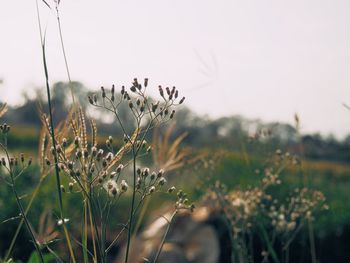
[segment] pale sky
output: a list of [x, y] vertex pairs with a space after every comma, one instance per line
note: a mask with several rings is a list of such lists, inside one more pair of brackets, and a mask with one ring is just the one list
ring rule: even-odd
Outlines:
[[[253, 1], [245, 0], [162, 0], [132, 1], [104, 0], [62, 0], [60, 8], [63, 31], [72, 78], [96, 90], [102, 85], [109, 86], [114, 83], [118, 86], [130, 83], [133, 77], [143, 78], [148, 77], [156, 92], [158, 84], [176, 86], [187, 97], [186, 104], [198, 113], [215, 117], [234, 114], [241, 114], [249, 118], [260, 118], [266, 121], [280, 121], [292, 123], [294, 113], [299, 112], [304, 133], [320, 131], [324, 134], [333, 133], [340, 137], [350, 132], [350, 112], [343, 107], [341, 103], [350, 103], [350, 1], [346, 0], [257, 0]], [[4, 0], [0, 4], [0, 78], [3, 82], [0, 86], [1, 100], [19, 104], [21, 91], [44, 85], [44, 78], [36, 13], [35, 0], [16, 1]], [[50, 81], [67, 80], [58, 35], [55, 14], [41, 3], [42, 24], [47, 27], [47, 51]]]

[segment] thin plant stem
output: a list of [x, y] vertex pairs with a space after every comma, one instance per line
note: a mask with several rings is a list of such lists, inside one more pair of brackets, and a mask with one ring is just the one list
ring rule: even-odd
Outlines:
[[52, 113], [51, 96], [50, 91], [48, 71], [46, 59], [45, 43], [45, 39], [42, 34], [41, 27], [39, 9], [38, 5], [38, 1], [36, 0], [37, 13], [39, 25], [40, 36], [42, 51], [42, 56], [45, 76], [46, 88], [48, 101], [51, 131], [50, 134], [54, 151], [55, 172], [57, 189], [59, 202], [60, 216], [65, 236], [67, 243], [68, 249], [69, 249], [72, 262], [74, 263], [76, 262], [75, 258], [70, 239], [69, 233], [66, 226], [63, 214], [63, 205], [60, 180], [59, 174], [58, 159], [57, 155], [56, 146], [54, 126]]
[[86, 208], [88, 208], [90, 224], [91, 224], [91, 232], [93, 244], [94, 256], [94, 262], [97, 262], [97, 253], [96, 246], [95, 235], [93, 225], [94, 223], [92, 217], [91, 208], [90, 203], [88, 203], [88, 207]]
[[312, 261], [310, 262], [315, 263], [317, 262], [316, 254], [315, 241], [314, 236], [313, 227], [310, 217], [308, 220], [309, 237], [310, 245], [310, 249]]
[[83, 212], [82, 229], [82, 243], [83, 253], [84, 263], [88, 263], [88, 259], [87, 244], [87, 236], [88, 232], [87, 221], [88, 220], [87, 213], [87, 204], [85, 199], [83, 202]]
[[128, 226], [127, 246], [126, 249], [125, 263], [129, 262], [128, 261], [129, 252], [131, 243], [132, 226], [133, 220], [134, 210], [136, 191], [136, 155], [134, 143], [132, 149], [133, 159], [133, 189], [131, 206], [130, 213], [130, 218]]
[[61, 26], [61, 22], [59, 13], [59, 9], [58, 7], [59, 5], [57, 1], [56, 4], [56, 8], [55, 6], [56, 12], [56, 16], [58, 27], [60, 39], [61, 47], [65, 63], [66, 72], [68, 77], [71, 94], [73, 104], [74, 108], [76, 106], [72, 83], [71, 79], [70, 72], [68, 64], [68, 60], [66, 54], [65, 47], [63, 39], [63, 35]]
[[171, 224], [173, 220], [173, 219], [177, 213], [179, 211], [175, 210], [170, 219], [171, 220], [167, 220], [168, 224], [165, 232], [161, 241], [161, 243], [158, 249], [157, 253], [153, 262], [154, 263], [156, 263], [158, 260], [164, 245], [165, 241], [166, 238], [170, 229]]
[[[13, 192], [19, 209], [22, 217], [30, 235], [33, 242], [35, 248], [39, 255], [40, 262], [43, 263], [44, 263], [43, 256], [39, 247], [38, 243], [37, 243], [33, 232], [31, 228], [25, 212], [21, 203], [20, 200], [19, 196], [16, 189], [14, 176], [11, 165], [10, 166], [8, 170], [10, 175], [11, 183], [11, 187]], [[2, 148], [6, 155], [8, 161], [10, 164], [10, 159], [9, 154], [5, 146], [0, 143], [0, 147]]]
[[[15, 233], [11, 241], [10, 247], [9, 248], [5, 256], [4, 260], [7, 261], [11, 254], [18, 236], [20, 231], [22, 227], [24, 222], [24, 218], [22, 217], [19, 224], [18, 225]], [[32, 205], [35, 198], [39, 192], [39, 190], [43, 181], [43, 179], [46, 177], [41, 177], [41, 178], [33, 193], [25, 210], [25, 215], [27, 215]]]

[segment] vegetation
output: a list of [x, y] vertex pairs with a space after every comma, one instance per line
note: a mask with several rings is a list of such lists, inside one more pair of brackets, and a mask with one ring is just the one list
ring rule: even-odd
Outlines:
[[[0, 103], [0, 176], [2, 183], [0, 187], [0, 262], [170, 262], [166, 256], [177, 230], [185, 236], [187, 223], [194, 221], [197, 225], [203, 214], [215, 228], [220, 245], [211, 262], [313, 262], [346, 261], [350, 259], [345, 249], [348, 242], [350, 211], [347, 201], [350, 168], [349, 159], [350, 149], [349, 138], [341, 141], [316, 135], [301, 135], [299, 129], [299, 118], [295, 115], [295, 126], [277, 123], [265, 124], [257, 120], [246, 120], [240, 115], [212, 120], [195, 114], [188, 109], [179, 107], [185, 100], [176, 88], [157, 86], [159, 98], [148, 97], [147, 91], [152, 88], [147, 78], [141, 81], [136, 78], [127, 86], [102, 88], [99, 92], [90, 91], [81, 83], [71, 81], [60, 22], [59, 1], [41, 2], [55, 11], [69, 81], [50, 85], [45, 49], [45, 36], [41, 31], [39, 8], [38, 13], [43, 63], [46, 82], [45, 88], [39, 88], [36, 97], [15, 108]], [[183, 262], [199, 262], [197, 255], [209, 248], [205, 246], [200, 252], [193, 248], [190, 256], [182, 251]], [[142, 239], [149, 225], [157, 224], [163, 220], [156, 232], [157, 239]], [[184, 220], [180, 229], [176, 220]], [[37, 115], [25, 115], [36, 110]]]

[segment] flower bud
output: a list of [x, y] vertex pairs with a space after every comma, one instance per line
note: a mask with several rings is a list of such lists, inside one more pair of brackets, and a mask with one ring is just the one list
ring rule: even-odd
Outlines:
[[149, 194], [151, 194], [155, 192], [155, 187], [153, 186], [151, 186], [149, 190]]
[[101, 89], [102, 93], [102, 98], [104, 99], [106, 97], [106, 93], [104, 88], [102, 85]]
[[124, 166], [121, 164], [120, 163], [116, 170], [117, 173], [120, 173]]
[[83, 154], [84, 158], [88, 158], [88, 154], [89, 156], [88, 151], [85, 147], [83, 150]]
[[173, 185], [172, 187], [168, 189], [168, 193], [171, 193], [175, 191], [176, 189]]
[[88, 99], [89, 103], [93, 105], [94, 103], [93, 98], [90, 96], [88, 96]]
[[62, 145], [65, 149], [67, 146], [67, 140], [68, 139], [64, 138], [62, 140]]
[[142, 176], [147, 177], [149, 174], [149, 168], [144, 168], [142, 172]]
[[114, 187], [111, 192], [113, 196], [116, 196], [118, 192], [117, 190], [118, 189]]
[[157, 174], [154, 172], [152, 172], [150, 178], [152, 180], [154, 180], [155, 179]]
[[128, 188], [128, 185], [126, 181], [124, 180], [122, 180], [120, 185], [121, 187], [122, 192], [126, 192]]
[[115, 172], [111, 172], [110, 177], [112, 179], [118, 174]]
[[163, 177], [162, 176], [159, 180], [158, 184], [161, 186], [162, 186], [166, 183], [166, 179]]
[[159, 170], [159, 171], [157, 175], [157, 178], [159, 178], [163, 176], [164, 172], [164, 170], [163, 169]]
[[79, 143], [80, 139], [77, 135], [74, 140], [74, 144], [77, 146], [79, 146]]
[[162, 96], [160, 97], [164, 97], [164, 93], [163, 88], [159, 85], [158, 87], [160, 95]]
[[132, 92], [136, 92], [136, 87], [135, 86], [131, 86], [130, 89]]

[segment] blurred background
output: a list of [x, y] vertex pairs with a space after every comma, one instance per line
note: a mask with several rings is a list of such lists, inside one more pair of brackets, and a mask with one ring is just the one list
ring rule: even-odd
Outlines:
[[[62, 0], [60, 4], [60, 16], [70, 72], [76, 93], [82, 106], [90, 116], [97, 118], [102, 141], [108, 134], [120, 135], [120, 131], [112, 124], [114, 119], [102, 112], [89, 110], [86, 95], [103, 87], [129, 85], [134, 77], [150, 79], [149, 93], [154, 96], [158, 93], [158, 85], [169, 86], [175, 85], [186, 98], [185, 106], [178, 113], [169, 141], [187, 131], [182, 147], [188, 149], [196, 156], [212, 156], [214, 172], [202, 163], [197, 170], [188, 169], [185, 164], [173, 174], [178, 183], [191, 192], [194, 199], [199, 200], [205, 193], [205, 187], [198, 188], [198, 182], [212, 183], [218, 179], [227, 185], [228, 189], [242, 188], [257, 183], [257, 170], [264, 170], [265, 161], [278, 150], [297, 155], [303, 160], [302, 172], [308, 187], [320, 190], [325, 194], [330, 209], [318, 216], [315, 225], [316, 246], [320, 262], [350, 262], [350, 206], [348, 190], [350, 186], [350, 112], [346, 106], [350, 101], [350, 27], [350, 2], [345, 0], [329, 1], [323, 0], [297, 1], [181, 1], [102, 1]], [[14, 127], [8, 141], [14, 152], [22, 152], [36, 157], [40, 127], [39, 109], [47, 109], [38, 25], [35, 1], [7, 1], [0, 3], [0, 103], [7, 103], [10, 107], [3, 119]], [[50, 83], [52, 87], [55, 119], [57, 123], [66, 117], [71, 102], [65, 65], [61, 49], [55, 10], [40, 2], [42, 25], [46, 30], [46, 44]], [[18, 213], [7, 185], [0, 185], [0, 222]], [[0, 225], [0, 256], [5, 251], [16, 224], [10, 222]], [[36, 218], [55, 198], [48, 194], [55, 183], [50, 181], [43, 189], [44, 201], [39, 202], [31, 217]], [[285, 175], [290, 189], [301, 184], [301, 170], [289, 169]], [[23, 192], [30, 191], [33, 178], [30, 173], [24, 175]], [[26, 260], [30, 251], [30, 243], [23, 257], [17, 247], [16, 254]], [[306, 237], [301, 233], [296, 247], [303, 246]], [[193, 187], [183, 183], [186, 176], [192, 178]], [[309, 255], [299, 255], [302, 260], [297, 262], [309, 262]]]

